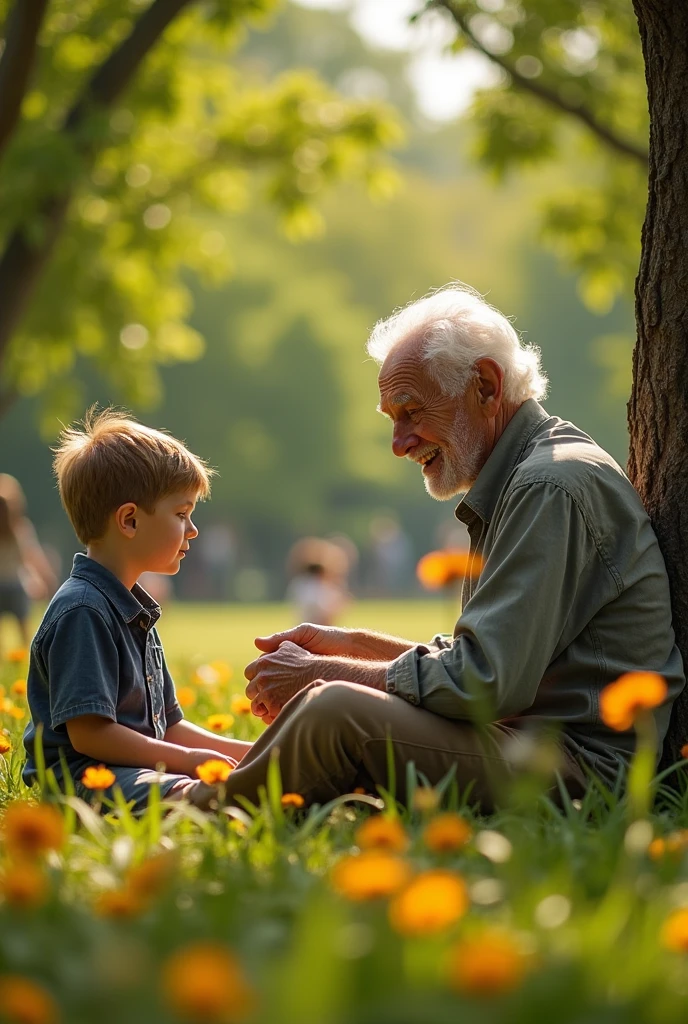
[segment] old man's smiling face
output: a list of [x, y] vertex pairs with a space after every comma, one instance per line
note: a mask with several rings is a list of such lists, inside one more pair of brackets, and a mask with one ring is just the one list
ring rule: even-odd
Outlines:
[[392, 449], [395, 455], [408, 458], [421, 466], [427, 492], [438, 500], [447, 500], [471, 487], [488, 454], [485, 420], [479, 409], [478, 382], [472, 380], [461, 397], [447, 396], [428, 372], [427, 365], [419, 359], [417, 343], [403, 343], [393, 350], [382, 365], [379, 376], [380, 401], [379, 410], [393, 421]]

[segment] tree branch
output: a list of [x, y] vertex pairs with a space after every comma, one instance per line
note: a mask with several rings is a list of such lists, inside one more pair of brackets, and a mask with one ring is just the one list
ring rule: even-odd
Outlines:
[[7, 18], [5, 36], [5, 46], [0, 59], [0, 153], [1, 155], [11, 138], [20, 116], [21, 106], [34, 62], [38, 37], [48, 0], [16, 0]]
[[429, 7], [443, 8], [450, 14], [459, 29], [473, 47], [506, 72], [517, 86], [560, 112], [569, 115], [583, 124], [609, 147], [641, 164], [646, 168], [648, 164], [648, 152], [633, 142], [618, 135], [608, 126], [600, 122], [592, 111], [581, 104], [572, 103], [555, 90], [548, 87], [536, 80], [524, 76], [507, 60], [501, 55], [495, 54], [485, 47], [470, 30], [466, 18], [455, 0], [431, 0]]

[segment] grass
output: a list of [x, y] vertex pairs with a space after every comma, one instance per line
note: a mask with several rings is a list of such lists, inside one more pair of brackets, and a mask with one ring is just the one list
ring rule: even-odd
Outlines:
[[[484, 1024], [530, 1024], [541, 1019], [574, 1024], [684, 1021], [688, 988], [688, 908], [688, 801], [683, 794], [649, 808], [646, 782], [632, 812], [625, 800], [592, 783], [582, 803], [554, 807], [534, 772], [512, 789], [503, 811], [481, 819], [449, 778], [434, 791], [425, 790], [409, 771], [417, 791], [409, 809], [398, 807], [391, 794], [355, 795], [307, 812], [283, 806], [278, 771], [273, 771], [260, 806], [207, 817], [179, 806], [167, 814], [156, 801], [137, 819], [120, 803], [99, 816], [74, 797], [62, 802], [63, 837], [46, 810], [31, 808], [25, 823], [7, 817], [0, 859], [0, 1020], [22, 1024], [156, 1024], [251, 1021], [267, 1024]], [[242, 691], [242, 665], [253, 656], [252, 636], [289, 624], [285, 607], [175, 606], [167, 609], [161, 633], [179, 684], [194, 696], [186, 714], [202, 723], [210, 712], [227, 710], [232, 694]], [[0, 761], [0, 797], [28, 799], [19, 782], [25, 703], [14, 682], [24, 677], [26, 665], [3, 662], [0, 681], [5, 688], [0, 724], [12, 748]], [[349, 614], [352, 620], [423, 639], [442, 626], [442, 604], [360, 604]], [[233, 728], [239, 737], [256, 736], [254, 720], [238, 716]], [[360, 828], [372, 811], [377, 837]], [[201, 663], [219, 662], [212, 671], [195, 672]], [[376, 841], [379, 849], [349, 858]]]

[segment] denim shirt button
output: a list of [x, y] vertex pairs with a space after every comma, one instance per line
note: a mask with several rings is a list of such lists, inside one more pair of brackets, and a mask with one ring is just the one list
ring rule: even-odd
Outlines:
[[153, 715], [153, 719], [155, 723], [156, 722], [158, 721], [160, 716], [159, 715], [158, 713], [157, 713]]
[[145, 629], [147, 628], [147, 624], [145, 619], [142, 619], [138, 621], [141, 628]]

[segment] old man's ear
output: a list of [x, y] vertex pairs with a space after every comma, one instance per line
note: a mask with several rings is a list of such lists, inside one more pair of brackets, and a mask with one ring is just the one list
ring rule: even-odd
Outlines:
[[501, 405], [503, 397], [503, 384], [504, 372], [501, 366], [494, 360], [488, 357], [483, 357], [475, 362], [478, 407], [484, 416], [491, 418], [497, 414]]

